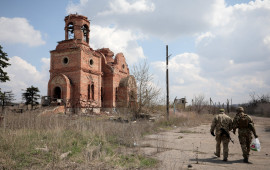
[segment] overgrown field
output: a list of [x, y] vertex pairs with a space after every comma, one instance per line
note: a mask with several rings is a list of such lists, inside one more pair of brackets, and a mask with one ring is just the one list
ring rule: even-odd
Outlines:
[[40, 116], [38, 111], [26, 112], [28, 113], [18, 114], [9, 113], [5, 115], [4, 121], [1, 122], [0, 131], [0, 169], [92, 169], [118, 169], [141, 168], [154, 167], [159, 165], [157, 160], [146, 156], [140, 153], [140, 141], [144, 135], [152, 133], [175, 126], [195, 126], [205, 122], [209, 122], [213, 116], [211, 115], [200, 115], [193, 113], [189, 113], [184, 116], [178, 117], [170, 117], [169, 122], [162, 118], [155, 122], [150, 122], [146, 120], [142, 120], [128, 123], [122, 123], [110, 121], [107, 116], [68, 116], [61, 114], [46, 116]]

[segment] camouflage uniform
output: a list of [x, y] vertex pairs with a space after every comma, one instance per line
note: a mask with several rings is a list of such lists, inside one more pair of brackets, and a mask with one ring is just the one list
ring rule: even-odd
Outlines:
[[227, 161], [229, 149], [228, 147], [230, 140], [229, 136], [223, 133], [222, 134], [221, 128], [223, 128], [229, 135], [229, 131], [232, 130], [232, 119], [224, 113], [224, 109], [220, 109], [220, 113], [216, 116], [215, 117], [212, 122], [210, 131], [212, 135], [213, 134], [215, 129], [216, 139], [216, 150], [215, 155], [219, 157], [220, 157], [220, 145], [222, 141], [223, 147], [223, 160], [226, 161]]
[[238, 135], [240, 144], [242, 149], [244, 160], [244, 162], [248, 162], [249, 153], [250, 151], [250, 147], [252, 139], [252, 135], [251, 132], [253, 132], [254, 136], [257, 137], [256, 132], [254, 126], [254, 122], [253, 122], [251, 117], [244, 113], [244, 109], [242, 107], [238, 107], [240, 108], [237, 108], [237, 113], [233, 121], [233, 133], [235, 134], [236, 129], [238, 128]]

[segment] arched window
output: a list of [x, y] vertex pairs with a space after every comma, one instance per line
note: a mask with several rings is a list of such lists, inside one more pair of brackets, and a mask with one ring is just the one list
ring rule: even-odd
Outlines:
[[74, 26], [72, 22], [70, 24], [69, 22], [67, 29], [68, 35], [68, 39], [74, 39]]
[[103, 92], [103, 87], [101, 87], [101, 102], [103, 102], [104, 95]]
[[115, 101], [118, 101], [118, 88], [116, 86], [115, 93]]
[[91, 87], [91, 99], [94, 100], [94, 84], [92, 84]]
[[90, 100], [90, 91], [91, 93], [90, 87], [90, 83], [88, 86], [88, 91], [87, 89], [88, 93], [87, 92], [88, 95], [88, 100]]
[[89, 34], [88, 36], [89, 30], [87, 25], [83, 25], [81, 28], [81, 30], [83, 34], [83, 40], [88, 43], [89, 43]]

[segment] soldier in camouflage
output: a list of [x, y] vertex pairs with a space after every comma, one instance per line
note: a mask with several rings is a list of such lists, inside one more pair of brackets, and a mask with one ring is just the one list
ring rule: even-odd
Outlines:
[[252, 131], [256, 139], [257, 138], [258, 138], [254, 127], [254, 123], [251, 118], [251, 117], [244, 113], [244, 111], [243, 107], [238, 107], [236, 111], [237, 111], [237, 113], [233, 121], [233, 133], [235, 134], [237, 127], [238, 129], [238, 135], [240, 144], [242, 149], [244, 160], [245, 163], [248, 163], [249, 154], [250, 150], [251, 140], [252, 142], [252, 137], [251, 133]]
[[[216, 151], [214, 154], [218, 157], [220, 157], [220, 147], [222, 141], [223, 147], [223, 161], [227, 161], [228, 157], [229, 148], [228, 147], [230, 140], [229, 131], [232, 130], [232, 119], [228, 116], [225, 114], [225, 110], [224, 109], [220, 109], [220, 113], [216, 116], [215, 117], [212, 122], [210, 131], [213, 136], [216, 136]], [[215, 135], [214, 133], [215, 130]]]

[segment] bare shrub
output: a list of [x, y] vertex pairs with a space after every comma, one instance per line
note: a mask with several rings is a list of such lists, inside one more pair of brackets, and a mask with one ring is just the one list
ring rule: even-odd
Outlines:
[[252, 115], [258, 115], [263, 116], [270, 117], [270, 95], [266, 94], [260, 95], [256, 95], [256, 93], [254, 92], [252, 93], [250, 93], [250, 98], [251, 98], [248, 104], [244, 104], [243, 107], [245, 108], [245, 112]]
[[201, 94], [202, 95], [194, 96], [194, 98], [192, 104], [192, 108], [195, 112], [200, 113], [205, 109], [206, 109], [208, 105], [208, 101], [205, 100], [205, 96]]
[[146, 60], [144, 62], [134, 66], [132, 70], [132, 74], [133, 74], [136, 80], [137, 84], [138, 112], [140, 113], [144, 107], [146, 110], [151, 108], [151, 106], [156, 105], [159, 98], [160, 92], [160, 88], [153, 84], [153, 75], [149, 73], [149, 66]]
[[155, 123], [155, 128], [164, 127], [162, 128], [175, 126], [182, 127], [190, 127], [197, 126], [203, 123], [208, 123], [212, 121], [213, 117], [213, 115], [205, 114], [198, 114], [194, 112], [182, 112], [182, 116], [174, 115], [170, 115], [170, 117], [168, 121], [164, 118], [159, 120]]

